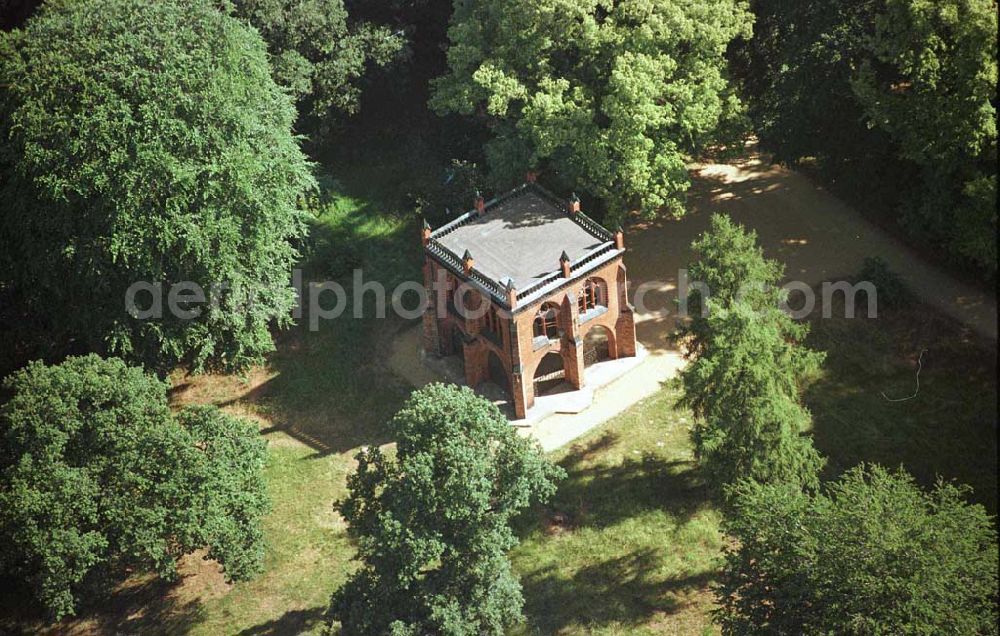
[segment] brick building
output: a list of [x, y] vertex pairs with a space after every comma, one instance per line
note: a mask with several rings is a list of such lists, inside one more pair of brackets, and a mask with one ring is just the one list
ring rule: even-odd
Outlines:
[[579, 199], [561, 200], [534, 182], [530, 173], [527, 183], [487, 202], [477, 196], [474, 209], [434, 231], [425, 223], [421, 234], [425, 252], [424, 277], [429, 300], [423, 317], [425, 350], [432, 355], [459, 355], [464, 362], [466, 383], [473, 387], [489, 379], [508, 393], [517, 418], [523, 418], [537, 396], [565, 382], [577, 389], [583, 386], [585, 366], [604, 360], [636, 355], [633, 309], [627, 297], [622, 230], [611, 233], [581, 212]]

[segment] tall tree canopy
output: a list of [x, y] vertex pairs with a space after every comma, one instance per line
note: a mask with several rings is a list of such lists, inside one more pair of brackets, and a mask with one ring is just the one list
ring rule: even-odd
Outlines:
[[72, 357], [56, 367], [34, 362], [6, 379], [5, 388], [13, 394], [0, 410], [0, 571], [25, 580], [38, 600], [56, 617], [72, 613], [78, 600], [93, 585], [132, 568], [154, 571], [165, 577], [174, 577], [177, 557], [208, 545], [208, 555], [222, 563], [230, 579], [246, 579], [262, 570], [263, 540], [260, 522], [269, 505], [263, 475], [267, 449], [254, 424], [225, 415], [213, 407], [192, 408], [172, 416], [167, 401], [167, 384], [137, 368], [91, 354], [85, 357]]
[[819, 494], [810, 495], [788, 486], [744, 483], [733, 491], [734, 513], [725, 524], [738, 546], [728, 552], [718, 593], [721, 606], [716, 616], [725, 635], [770, 634], [997, 634], [997, 534], [995, 522], [980, 505], [965, 503], [966, 490], [942, 483], [929, 493], [923, 492], [905, 472], [889, 472], [877, 466], [861, 466], [850, 470]]
[[554, 493], [556, 480], [565, 475], [560, 468], [548, 462], [536, 444], [518, 435], [497, 408], [467, 388], [434, 384], [415, 392], [391, 422], [397, 441], [396, 458], [389, 458], [376, 447], [358, 454], [359, 468], [348, 480], [349, 496], [338, 506], [358, 544], [361, 569], [333, 597], [333, 616], [341, 621], [345, 635], [500, 634], [520, 619], [523, 597], [506, 552], [518, 542], [510, 527], [512, 517], [535, 501], [546, 499]]
[[614, 216], [637, 207], [650, 214], [665, 206], [677, 213], [682, 211], [682, 196], [688, 185], [685, 156], [707, 144], [720, 129], [740, 118], [741, 107], [728, 82], [724, 52], [733, 38], [750, 36], [752, 18], [742, 0], [681, 1], [677, 0], [509, 0], [502, 2], [472, 1], [456, 2], [449, 32], [448, 73], [434, 82], [432, 104], [436, 111], [485, 116], [496, 134], [486, 150], [497, 180], [511, 180], [529, 167], [550, 166], [566, 179], [605, 201]]
[[[53, 343], [59, 349], [107, 351], [163, 367], [182, 361], [195, 365], [243, 366], [273, 348], [268, 325], [287, 320], [295, 298], [289, 276], [306, 220], [298, 205], [298, 195], [314, 186], [309, 166], [290, 130], [296, 114], [290, 97], [272, 80], [264, 43], [256, 32], [218, 10], [210, 0], [83, 0], [47, 3], [23, 28], [0, 37], [0, 266], [4, 330], [13, 332], [31, 358], [51, 352], [33, 343]], [[163, 320], [135, 320], [126, 311], [125, 290], [137, 280], [163, 284]], [[214, 301], [192, 317], [177, 317], [165, 307], [169, 286], [182, 280], [198, 283], [208, 296], [215, 284]], [[146, 308], [152, 301], [146, 293], [137, 299]]]
[[714, 215], [709, 229], [692, 246], [698, 259], [689, 267], [693, 280], [708, 285], [709, 296], [697, 293], [692, 304], [695, 312], [683, 333], [694, 361], [681, 372], [685, 404], [691, 407], [698, 419], [692, 433], [697, 455], [711, 483], [718, 489], [746, 478], [767, 483], [793, 483], [815, 488], [823, 460], [804, 432], [811, 424], [810, 414], [799, 401], [803, 383], [816, 372], [824, 356], [800, 345], [808, 329], [794, 321], [779, 307], [785, 293], [778, 286], [784, 269], [776, 262], [764, 258], [754, 235], [721, 215]]
[[997, 266], [996, 218], [997, 192], [997, 5], [995, 0], [887, 0], [875, 18], [875, 30], [868, 44], [872, 54], [860, 67], [851, 85], [870, 122], [887, 133], [898, 146], [898, 155], [920, 167], [923, 187], [917, 188], [917, 196], [907, 198], [904, 221], [921, 232], [941, 239], [955, 252], [994, 274]]
[[972, 264], [992, 277], [996, 271], [996, 162], [997, 12], [994, 0], [877, 0], [869, 3], [852, 0], [754, 0], [751, 5], [756, 18], [753, 38], [735, 51], [734, 60], [754, 125], [763, 144], [782, 161], [817, 160], [823, 175], [846, 192], [863, 198], [866, 207], [898, 209], [901, 224], [922, 240], [942, 247], [958, 261]]
[[271, 58], [274, 77], [279, 84], [287, 88], [302, 102], [304, 112], [309, 115], [315, 127], [322, 126], [332, 110], [347, 113], [356, 112], [360, 87], [357, 83], [369, 64], [382, 65], [388, 63], [404, 44], [401, 34], [392, 32], [388, 28], [365, 23], [355, 24], [351, 22], [343, 0], [224, 0], [224, 4], [239, 18], [247, 21], [259, 31], [267, 43]]

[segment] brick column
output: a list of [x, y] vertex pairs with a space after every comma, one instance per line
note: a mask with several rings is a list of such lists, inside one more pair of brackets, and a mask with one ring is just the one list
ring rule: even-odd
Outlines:
[[529, 311], [519, 314], [510, 316], [508, 338], [511, 369], [511, 398], [514, 406], [515, 416], [519, 418], [525, 418], [527, 410], [534, 405], [534, 386], [532, 377], [525, 377], [523, 373], [525, 359], [530, 355], [530, 351], [522, 355], [520, 338], [522, 330], [527, 329], [530, 336], [533, 316]]
[[522, 373], [511, 373], [511, 385], [512, 399], [516, 418], [521, 419], [525, 417], [527, 409], [532, 405], [534, 400], [533, 391], [533, 384], [530, 378], [526, 382]]
[[581, 389], [584, 385], [584, 372], [585, 366], [583, 352], [583, 341], [577, 337], [574, 341], [564, 340], [562, 346], [562, 353], [565, 371], [565, 377], [567, 382], [576, 389]]
[[634, 320], [634, 314], [632, 310], [626, 307], [621, 311], [615, 327], [615, 335], [617, 350], [617, 357], [632, 357], [636, 355], [636, 340]]
[[432, 285], [433, 279], [433, 268], [430, 261], [425, 256], [425, 262], [423, 267], [424, 281], [427, 301], [422, 318], [423, 326], [423, 347], [425, 352], [432, 355], [438, 356], [442, 353], [440, 332], [436, 310], [437, 299]]
[[487, 379], [488, 373], [487, 362], [488, 364], [488, 350], [482, 343], [477, 340], [471, 342], [467, 342], [463, 347], [464, 361], [466, 384], [470, 387], [474, 388], [483, 381]]
[[619, 264], [615, 279], [616, 287], [613, 300], [618, 314], [615, 326], [616, 357], [631, 357], [636, 355], [636, 340], [633, 308], [628, 301], [627, 294], [627, 277], [625, 268], [623, 264]]
[[570, 383], [576, 389], [582, 388], [584, 384], [584, 369], [583, 342], [579, 335], [579, 313], [575, 293], [567, 292], [562, 304], [560, 315], [563, 320], [563, 336], [561, 344], [561, 353], [563, 360], [566, 381]]

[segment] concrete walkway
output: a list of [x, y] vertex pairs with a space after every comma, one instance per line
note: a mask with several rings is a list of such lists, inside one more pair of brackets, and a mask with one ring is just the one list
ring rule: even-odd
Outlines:
[[664, 382], [675, 376], [684, 363], [683, 357], [675, 351], [664, 351], [650, 352], [640, 364], [611, 382], [595, 390], [592, 404], [586, 409], [577, 414], [561, 413], [551, 414], [528, 427], [518, 430], [537, 439], [544, 450], [551, 451], [564, 445], [626, 410], [636, 403], [662, 389]]

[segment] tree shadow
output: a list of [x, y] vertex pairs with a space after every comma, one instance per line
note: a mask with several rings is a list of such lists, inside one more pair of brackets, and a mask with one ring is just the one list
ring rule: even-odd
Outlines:
[[283, 636], [303, 633], [328, 620], [325, 607], [315, 607], [310, 609], [289, 611], [275, 619], [240, 631], [237, 636]]
[[693, 461], [676, 460], [668, 461], [648, 451], [635, 458], [627, 457], [617, 464], [589, 464], [590, 459], [614, 446], [619, 439], [617, 434], [609, 432], [585, 444], [575, 444], [570, 451], [559, 463], [568, 473], [549, 505], [520, 520], [522, 535], [535, 529], [550, 533], [581, 528], [607, 528], [650, 510], [660, 510], [670, 513], [680, 523], [687, 521], [700, 511], [712, 507], [711, 491], [700, 476]]
[[[824, 375], [808, 388], [803, 399], [813, 414], [815, 447], [829, 459], [823, 477], [830, 480], [860, 462], [875, 462], [891, 468], [903, 465], [924, 487], [932, 487], [939, 477], [973, 486], [972, 499], [994, 514], [997, 509], [997, 424], [996, 345], [979, 340], [972, 330], [922, 304], [914, 302], [901, 308], [881, 308], [878, 319], [814, 319], [808, 345], [827, 352]], [[833, 315], [843, 315], [837, 307]], [[919, 367], [919, 390], [916, 382]]]
[[581, 625], [588, 629], [611, 624], [617, 627], [635, 626], [645, 623], [657, 614], [675, 614], [690, 604], [682, 598], [692, 593], [703, 592], [714, 579], [715, 572], [708, 571], [677, 578], [660, 579], [656, 574], [661, 565], [662, 555], [650, 548], [589, 565], [577, 571], [571, 576], [560, 575], [553, 566], [546, 566], [522, 575], [521, 579], [530, 627], [535, 633], [554, 634], [573, 625]]
[[[300, 268], [302, 287], [301, 312], [294, 325], [274, 335], [275, 350], [268, 358], [267, 379], [215, 403], [221, 406], [244, 406], [269, 422], [264, 435], [280, 431], [315, 450], [314, 458], [347, 451], [362, 445], [380, 445], [391, 441], [385, 425], [412, 389], [388, 367], [392, 341], [399, 331], [411, 323], [395, 315], [391, 306], [393, 288], [400, 280], [418, 280], [420, 243], [415, 227], [380, 218], [373, 202], [338, 199], [320, 204], [321, 214], [313, 220]], [[360, 270], [362, 283], [377, 282], [384, 291], [354, 291], [354, 269]], [[343, 301], [337, 292], [310, 290], [310, 283], [335, 282], [343, 291]], [[320, 309], [328, 311], [339, 305], [342, 309], [335, 316], [312, 310], [314, 297]], [[173, 397], [182, 396], [188, 385], [184, 381], [174, 388]], [[414, 305], [411, 299], [403, 298], [407, 307]]]
[[178, 599], [180, 581], [170, 582], [151, 574], [133, 577], [112, 588], [92, 592], [92, 596], [82, 602], [76, 615], [52, 624], [47, 621], [41, 608], [31, 598], [26, 590], [17, 585], [6, 586], [1, 605], [3, 616], [0, 620], [0, 634], [64, 634], [87, 633], [110, 634], [187, 634], [207, 616], [200, 599]]

